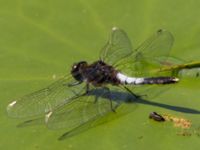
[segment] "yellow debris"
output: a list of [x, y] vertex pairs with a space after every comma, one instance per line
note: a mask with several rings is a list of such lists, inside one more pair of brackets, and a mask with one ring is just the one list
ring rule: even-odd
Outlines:
[[174, 126], [177, 127], [185, 129], [189, 129], [190, 128], [192, 124], [191, 121], [188, 120], [184, 118], [173, 116], [169, 114], [166, 114], [162, 115], [166, 121], [170, 121], [173, 122]]

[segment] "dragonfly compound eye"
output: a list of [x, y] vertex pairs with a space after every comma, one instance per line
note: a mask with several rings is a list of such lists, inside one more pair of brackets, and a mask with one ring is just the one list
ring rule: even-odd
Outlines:
[[82, 74], [82, 70], [87, 66], [87, 62], [83, 61], [82, 61], [78, 63], [76, 63], [72, 66], [71, 73], [74, 78], [78, 81], [83, 81], [84, 79]]

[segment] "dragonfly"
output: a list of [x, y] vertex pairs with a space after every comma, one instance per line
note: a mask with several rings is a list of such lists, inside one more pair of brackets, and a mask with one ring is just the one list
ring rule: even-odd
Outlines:
[[161, 29], [159, 30], [150, 37], [137, 48], [133, 50], [131, 42], [126, 32], [119, 28], [113, 26], [111, 33], [107, 42], [100, 52], [100, 56], [99, 60], [92, 63], [89, 63], [85, 61], [81, 61], [72, 65], [71, 72], [67, 75], [51, 84], [45, 88], [19, 98], [11, 102], [7, 107], [8, 115], [15, 118], [30, 118], [35, 116], [46, 115], [44, 120], [47, 126], [52, 129], [65, 128], [68, 133], [86, 124], [86, 123], [94, 121], [110, 113], [115, 113], [121, 103], [114, 100], [110, 87], [113, 87], [119, 91], [120, 88], [136, 97], [141, 96], [134, 93], [130, 87], [148, 86], [159, 85], [165, 86], [167, 84], [173, 84], [179, 81], [178, 77], [158, 75], [160, 71], [151, 73], [152, 68], [161, 68], [167, 59], [174, 40], [172, 35], [169, 31]]

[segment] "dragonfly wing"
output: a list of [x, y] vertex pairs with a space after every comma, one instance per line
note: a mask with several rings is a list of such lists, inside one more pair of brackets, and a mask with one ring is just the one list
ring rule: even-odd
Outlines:
[[129, 56], [132, 52], [132, 46], [130, 41], [126, 33], [121, 29], [114, 27], [113, 26], [111, 33], [111, 34], [108, 41], [104, 47], [103, 48], [100, 55], [101, 60], [102, 60], [107, 63], [111, 65], [113, 65], [119, 61], [127, 56]]
[[44, 114], [50, 111], [54, 108], [57, 107], [63, 103], [67, 103], [74, 99], [76, 96], [80, 94], [85, 92], [84, 84], [82, 84], [75, 86], [69, 86], [68, 84], [75, 82], [72, 76], [69, 75], [62, 78], [45, 88], [17, 99], [10, 103], [7, 107], [7, 111], [9, 116], [17, 118], [22, 118], [35, 116], [39, 115]]
[[139, 58], [140, 52], [143, 56], [144, 57], [149, 57], [151, 58], [163, 56], [168, 56], [170, 50], [173, 45], [174, 40], [173, 36], [169, 31], [162, 29], [160, 29], [140, 45], [136, 50], [134, 55], [136, 60], [138, 55]]
[[159, 30], [155, 33], [144, 42], [135, 50], [131, 56], [126, 58], [126, 60], [122, 61], [121, 64], [121, 68], [125, 68], [129, 71], [125, 71], [127, 72], [134, 76], [152, 76], [159, 72], [157, 71], [155, 74], [155, 70], [162, 67], [163, 66], [167, 65], [166, 62], [166, 61], [169, 57], [169, 53], [174, 41], [173, 35], [168, 31], [166, 30]]
[[[67, 132], [69, 132], [83, 125], [88, 122], [90, 122], [97, 119], [102, 117], [109, 113], [112, 113], [111, 104], [109, 97], [109, 93], [105, 90], [101, 89], [98, 90], [94, 89], [89, 92], [86, 96], [82, 96], [71, 102], [66, 105], [64, 105], [58, 109], [54, 110], [48, 114], [46, 116], [46, 122], [48, 127], [52, 129], [65, 128]], [[116, 101], [112, 101], [112, 108], [115, 109], [120, 103]]]

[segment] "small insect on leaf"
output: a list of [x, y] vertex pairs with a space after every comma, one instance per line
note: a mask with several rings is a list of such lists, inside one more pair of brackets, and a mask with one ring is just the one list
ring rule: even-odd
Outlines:
[[149, 118], [154, 120], [157, 121], [161, 122], [165, 121], [164, 117], [163, 117], [159, 114], [155, 112], [151, 112], [149, 115]]

